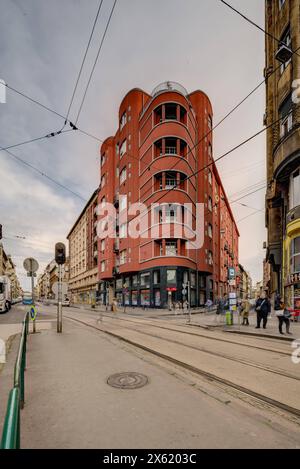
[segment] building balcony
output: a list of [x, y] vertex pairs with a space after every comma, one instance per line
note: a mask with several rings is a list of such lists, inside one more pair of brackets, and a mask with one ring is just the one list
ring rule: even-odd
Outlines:
[[288, 212], [286, 222], [287, 226], [288, 225], [293, 222], [299, 219], [300, 219], [300, 206], [297, 206], [292, 209], [292, 210]]

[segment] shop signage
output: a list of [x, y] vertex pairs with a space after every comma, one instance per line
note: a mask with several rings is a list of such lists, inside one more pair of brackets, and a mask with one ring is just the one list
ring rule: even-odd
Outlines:
[[288, 283], [291, 284], [293, 284], [300, 283], [300, 272], [296, 272], [298, 273], [291, 274], [288, 279]]

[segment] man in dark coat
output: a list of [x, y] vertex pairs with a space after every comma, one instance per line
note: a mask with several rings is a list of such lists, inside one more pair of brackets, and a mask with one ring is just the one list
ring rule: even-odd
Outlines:
[[257, 324], [256, 329], [260, 328], [261, 322], [263, 319], [263, 328], [266, 329], [267, 322], [269, 313], [270, 313], [271, 309], [271, 304], [269, 298], [265, 295], [261, 295], [257, 300], [256, 302], [255, 309], [257, 313]]

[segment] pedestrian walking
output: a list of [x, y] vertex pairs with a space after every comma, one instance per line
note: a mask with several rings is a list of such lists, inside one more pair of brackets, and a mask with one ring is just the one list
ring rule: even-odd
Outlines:
[[291, 335], [290, 328], [290, 320], [291, 314], [289, 310], [287, 309], [285, 304], [283, 298], [278, 297], [275, 301], [275, 308], [274, 306], [275, 311], [275, 315], [276, 315], [278, 319], [279, 331], [280, 334], [284, 335], [282, 328], [283, 328], [283, 324], [285, 323], [286, 327], [286, 333], [290, 335]]
[[242, 325], [250, 326], [249, 325], [249, 314], [251, 306], [249, 300], [248, 296], [246, 299], [242, 301], [241, 306], [241, 314], [243, 321], [242, 320]]
[[266, 329], [268, 318], [268, 316], [271, 310], [271, 304], [269, 299], [267, 295], [265, 294], [266, 295], [262, 295], [257, 299], [256, 303], [255, 308], [257, 315], [257, 324], [256, 329], [260, 329], [261, 321], [263, 321], [263, 328]]
[[217, 309], [216, 314], [225, 314], [226, 310], [227, 308], [228, 310], [228, 303], [227, 296], [225, 293], [223, 297], [219, 299], [217, 306]]

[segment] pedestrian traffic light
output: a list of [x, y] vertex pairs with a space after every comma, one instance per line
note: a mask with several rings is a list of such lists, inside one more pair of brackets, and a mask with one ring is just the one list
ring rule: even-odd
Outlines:
[[56, 243], [55, 248], [55, 260], [57, 264], [61, 265], [65, 263], [66, 257], [66, 249], [64, 244], [62, 243]]

